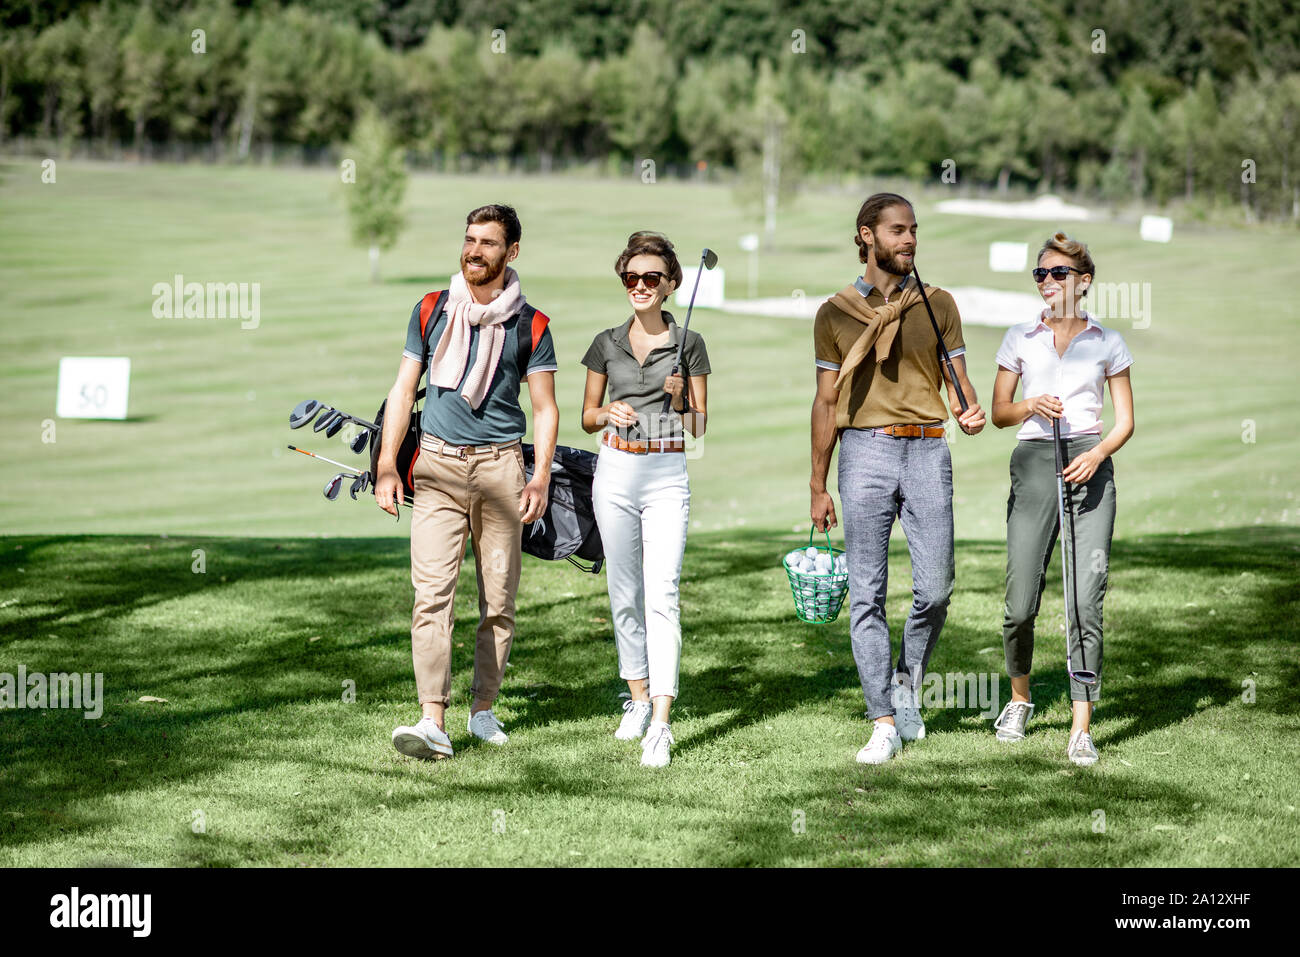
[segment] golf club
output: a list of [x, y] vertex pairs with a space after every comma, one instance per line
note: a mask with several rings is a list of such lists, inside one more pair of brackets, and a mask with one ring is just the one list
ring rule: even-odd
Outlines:
[[319, 400], [307, 399], [298, 404], [291, 412], [289, 418], [289, 425], [291, 429], [297, 429], [307, 424], [321, 408], [322, 404]]
[[350, 494], [353, 500], [357, 500], [358, 492], [363, 493], [367, 491], [370, 485], [370, 475], [369, 471], [363, 471], [361, 475], [355, 478], [350, 488]]
[[292, 445], [287, 445], [289, 449], [348, 470], [348, 477], [355, 478], [359, 477], [359, 473], [354, 470], [353, 467], [307, 450], [302, 449]]
[[[704, 270], [712, 270], [717, 264], [718, 258], [715, 252], [706, 247], [702, 250], [701, 261], [701, 268], [697, 270], [694, 286], [688, 305], [686, 320], [679, 338], [678, 348], [670, 376], [676, 376], [681, 368], [685, 342], [691, 319], [694, 303], [702, 274]], [[660, 415], [661, 420], [670, 413], [672, 397], [670, 394], [665, 394]], [[687, 406], [689, 409], [689, 394], [687, 394]]]
[[323, 430], [331, 424], [339, 413], [334, 408], [329, 408], [320, 413], [312, 427], [314, 432], [319, 432]]
[[371, 432], [363, 428], [353, 439], [349, 444], [350, 450], [357, 454], [361, 454], [365, 449]]
[[[1083, 684], [1090, 685], [1097, 683], [1097, 673], [1086, 669], [1081, 632], [1080, 637], [1081, 662], [1085, 667], [1078, 670], [1073, 667], [1070, 627], [1070, 602], [1072, 586], [1077, 621], [1077, 583], [1075, 575], [1074, 533], [1072, 509], [1070, 512], [1070, 522], [1067, 548], [1067, 540], [1065, 519], [1067, 507], [1059, 418], [1053, 418], [1053, 439], [1058, 490], [1058, 517], [1060, 524], [1061, 556], [1066, 625], [1067, 669], [1070, 678]], [[1069, 573], [1066, 566], [1067, 551], [1069, 555]]]
[[968, 404], [956, 375], [952, 360], [944, 342], [932, 308], [913, 259], [913, 273], [936, 337], [941, 358], [954, 389], [958, 395], [960, 406], [963, 414], [970, 410]]
[[324, 429], [324, 433], [327, 438], [332, 438], [339, 432], [347, 421], [347, 417], [344, 413], [336, 412], [330, 424]]
[[323, 493], [326, 499], [332, 501], [336, 500], [342, 485], [344, 479], [350, 477], [347, 473], [338, 473], [328, 482], [324, 488]]

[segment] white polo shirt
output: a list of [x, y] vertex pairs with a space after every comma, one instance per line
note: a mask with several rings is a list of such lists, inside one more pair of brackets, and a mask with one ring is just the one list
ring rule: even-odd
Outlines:
[[[1022, 399], [1046, 393], [1058, 397], [1065, 408], [1060, 428], [1062, 437], [1102, 434], [1103, 391], [1106, 378], [1120, 373], [1132, 364], [1133, 358], [1119, 332], [1102, 326], [1085, 311], [1086, 326], [1069, 344], [1063, 356], [1057, 356], [1052, 328], [1044, 321], [1051, 311], [1046, 307], [1036, 320], [1015, 325], [1008, 330], [996, 355], [997, 366], [1021, 376]], [[1018, 440], [1052, 438], [1051, 420], [1034, 414], [1024, 422], [1017, 433]]]

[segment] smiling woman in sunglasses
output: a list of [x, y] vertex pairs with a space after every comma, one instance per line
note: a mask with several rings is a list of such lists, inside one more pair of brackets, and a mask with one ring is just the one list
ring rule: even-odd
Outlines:
[[621, 677], [627, 681], [631, 696], [614, 737], [623, 740], [642, 740], [642, 765], [657, 767], [668, 765], [673, 741], [669, 721], [671, 704], [677, 695], [681, 640], [679, 583], [689, 515], [689, 490], [683, 428], [696, 437], [704, 435], [706, 416], [706, 381], [710, 368], [703, 338], [692, 329], [686, 333], [681, 369], [673, 374], [680, 332], [671, 314], [661, 310], [665, 300], [681, 283], [682, 271], [672, 245], [661, 233], [634, 232], [614, 265], [633, 312], [625, 323], [597, 334], [582, 361], [588, 369], [581, 422], [586, 433], [603, 432], [593, 487], [593, 504], [605, 554], [607, 582]]
[[[1046, 305], [1037, 319], [1009, 328], [998, 351], [991, 420], [999, 428], [1018, 425], [1018, 443], [1010, 462], [1011, 489], [1008, 506], [1006, 591], [1003, 642], [1013, 697], [995, 721], [996, 738], [1006, 742], [1022, 740], [1033, 706], [1029, 692], [1035, 621], [1047, 579], [1047, 567], [1057, 535], [1072, 554], [1065, 588], [1072, 716], [1066, 756], [1077, 765], [1091, 765], [1099, 759], [1091, 737], [1091, 712], [1099, 696], [1102, 659], [1102, 612], [1117, 499], [1111, 458], [1134, 432], [1133, 400], [1129, 371], [1133, 358], [1119, 333], [1103, 327], [1080, 307], [1080, 301], [1095, 280], [1095, 265], [1086, 246], [1058, 231], [1041, 249], [1032, 276]], [[1116, 422], [1103, 439], [1101, 417], [1104, 385], [1109, 384]], [[1054, 419], [1059, 427], [1065, 493], [1062, 507], [1057, 477]], [[1025, 399], [1013, 401], [1019, 383]], [[1067, 529], [1061, 530], [1061, 513], [1066, 514]]]

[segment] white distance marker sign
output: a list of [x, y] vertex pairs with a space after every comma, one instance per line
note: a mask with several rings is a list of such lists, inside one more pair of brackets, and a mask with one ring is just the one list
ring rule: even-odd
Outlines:
[[999, 241], [990, 243], [989, 250], [989, 269], [994, 272], [1020, 273], [1026, 270], [1028, 261], [1028, 243], [1004, 242]]
[[[712, 270], [703, 270], [694, 304], [698, 308], [721, 308], [724, 302], [725, 272], [722, 267], [716, 267]], [[677, 308], [686, 309], [689, 304], [697, 273], [701, 271], [700, 267], [683, 267], [683, 278], [680, 287], [676, 290], [674, 299]], [[679, 321], [684, 322], [684, 312]]]
[[64, 357], [60, 359], [56, 414], [62, 418], [125, 419], [127, 415], [130, 368], [130, 359], [126, 357]]

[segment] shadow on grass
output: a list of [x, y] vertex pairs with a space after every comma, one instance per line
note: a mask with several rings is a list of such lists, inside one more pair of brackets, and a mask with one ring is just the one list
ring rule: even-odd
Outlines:
[[[302, 748], [278, 755], [279, 737], [294, 734], [297, 707], [338, 703], [340, 678], [354, 681], [380, 748], [395, 717], [411, 713], [408, 545], [400, 539], [292, 540], [46, 536], [0, 539], [0, 670], [105, 672], [108, 702], [103, 720], [87, 721], [67, 711], [24, 710], [0, 714], [0, 846], [36, 845], [93, 832], [118, 823], [97, 799], [161, 787], [174, 789], [253, 759], [313, 763]], [[1101, 747], [1181, 722], [1202, 709], [1230, 704], [1241, 695], [1241, 670], [1282, 677], [1284, 689], [1297, 685], [1300, 530], [1259, 526], [1182, 536], [1147, 536], [1114, 544], [1108, 621], [1106, 713], [1127, 719], [1097, 733]], [[747, 529], [691, 535], [683, 575], [686, 640], [678, 759], [688, 774], [692, 754], [785, 712], [814, 710], [828, 702], [865, 728], [856, 670], [847, 654], [847, 621], [814, 630], [795, 623], [778, 557], [791, 547], [790, 535]], [[529, 561], [525, 583], [539, 583], [518, 606], [520, 633], [503, 696], [519, 729], [616, 715], [618, 680], [603, 583], [563, 565]], [[903, 760], [872, 784], [915, 801], [954, 799], [970, 791], [969, 774], [1004, 775], [1007, 790], [1026, 767], [1050, 781], [1061, 766], [1021, 756], [910, 775]], [[768, 860], [773, 840], [793, 862], [826, 859], [826, 846], [788, 847], [789, 822], [778, 813], [770, 825], [749, 821], [714, 842], [712, 864]], [[977, 600], [1000, 604], [1003, 543], [959, 541], [956, 606]], [[870, 827], [952, 844], [963, 863], [996, 859], [960, 844], [978, 819], [955, 812], [921, 825], [891, 810]], [[950, 619], [932, 667], [979, 671], [991, 663], [977, 654], [1001, 622], [977, 627]], [[476, 605], [473, 565], [465, 563], [458, 593], [452, 668], [460, 704], [472, 666]], [[546, 783], [549, 793], [599, 794], [601, 787], [567, 767], [542, 764], [502, 788], [520, 793]], [[862, 778], [846, 743], [846, 763], [833, 782], [782, 795], [779, 804], [839, 807]], [[1073, 797], [1024, 809], [1026, 824], [1047, 827], [1063, 813], [1073, 821], [1093, 793]], [[846, 832], [844, 863], [872, 863], [870, 842], [853, 844], [854, 804], [832, 817]], [[321, 849], [321, 814], [315, 811], [303, 834], [275, 845], [289, 856]], [[971, 712], [942, 708], [926, 715], [931, 733], [967, 731]], [[178, 837], [177, 862], [241, 863], [255, 852], [241, 846], [204, 860]], [[1040, 701], [1066, 695], [1059, 667], [1041, 674]], [[1260, 706], [1290, 716], [1298, 711], [1296, 694], [1260, 698]], [[901, 535], [893, 554], [893, 583], [910, 583]], [[134, 700], [161, 689], [177, 703], [154, 707]], [[1198, 600], [1170, 609], [1166, 594], [1189, 590]], [[823, 645], [839, 650], [836, 664], [817, 659]], [[202, 549], [208, 571], [196, 575], [194, 549]], [[897, 851], [882, 844], [883, 864], [898, 860]], [[1182, 806], [1191, 795], [1160, 792]], [[1141, 860], [1146, 844], [1137, 842], [1130, 859]], [[895, 649], [902, 622], [891, 621]]]

